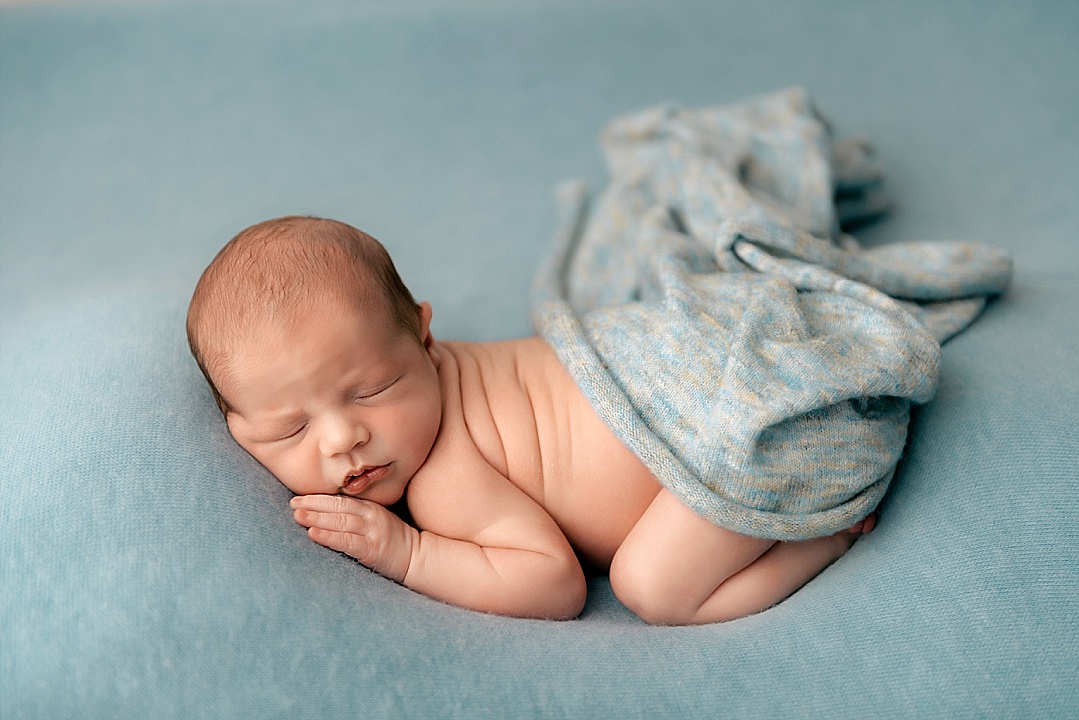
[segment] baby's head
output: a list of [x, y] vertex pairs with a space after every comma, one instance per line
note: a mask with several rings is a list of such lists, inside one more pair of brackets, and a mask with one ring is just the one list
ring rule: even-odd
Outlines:
[[433, 444], [440, 419], [441, 398], [437, 378], [437, 358], [430, 333], [431, 306], [417, 303], [401, 280], [384, 248], [370, 236], [342, 222], [308, 217], [285, 217], [248, 227], [225, 245], [199, 279], [188, 311], [187, 331], [190, 348], [235, 439], [288, 487], [299, 494], [343, 492], [388, 504], [395, 502]]
[[352, 226], [330, 219], [293, 216], [270, 220], [249, 227], [228, 241], [203, 273], [192, 296], [187, 317], [187, 333], [190, 350], [207, 380], [221, 412], [227, 415], [230, 406], [221, 389], [227, 378], [230, 360], [251, 343], [261, 343], [268, 327], [276, 324], [286, 327], [318, 321], [311, 315], [313, 308], [331, 302], [367, 313], [376, 313], [420, 341], [420, 308], [399, 276], [388, 253], [378, 241]]

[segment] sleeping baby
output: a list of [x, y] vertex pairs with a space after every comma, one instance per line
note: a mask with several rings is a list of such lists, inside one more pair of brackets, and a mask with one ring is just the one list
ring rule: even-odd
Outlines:
[[[618, 600], [650, 624], [718, 623], [756, 613], [786, 598], [847, 551], [876, 521], [870, 513], [840, 531], [811, 539], [784, 541], [742, 534], [711, 522], [670, 491], [597, 413], [549, 344], [539, 337], [484, 343], [436, 341], [431, 332], [432, 307], [414, 300], [381, 244], [344, 222], [288, 216], [249, 227], [230, 241], [202, 274], [186, 317], [189, 344], [236, 441], [293, 493], [292, 514], [315, 542], [350, 556], [385, 577], [438, 600], [475, 610], [521, 617], [567, 619], [579, 615], [586, 599], [586, 572], [607, 572]], [[390, 509], [404, 505], [412, 522], [408, 524]]]

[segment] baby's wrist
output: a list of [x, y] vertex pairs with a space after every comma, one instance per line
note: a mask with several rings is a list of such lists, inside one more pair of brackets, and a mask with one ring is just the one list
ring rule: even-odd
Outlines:
[[409, 576], [422, 565], [418, 558], [420, 553], [421, 539], [421, 532], [407, 523], [404, 523], [407, 540], [407, 552], [405, 555], [405, 568], [398, 582], [407, 587], [411, 587], [413, 583], [409, 582], [414, 579], [414, 575]]

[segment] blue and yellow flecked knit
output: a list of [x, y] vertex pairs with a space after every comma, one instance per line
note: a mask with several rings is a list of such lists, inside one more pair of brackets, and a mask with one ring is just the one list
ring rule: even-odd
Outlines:
[[904, 243], [866, 250], [839, 229], [849, 221], [873, 217], [887, 207], [880, 194], [881, 174], [864, 139], [836, 141], [803, 89], [793, 88], [734, 105], [690, 111], [665, 105], [613, 121], [602, 137], [612, 179], [591, 210], [584, 186], [570, 183], [561, 190], [563, 223], [555, 249], [537, 275], [532, 320], [609, 426], [683, 502], [714, 523], [744, 534], [786, 540], [825, 536], [850, 526], [873, 510], [886, 492], [905, 444], [911, 404], [933, 398], [940, 368], [940, 344], [973, 322], [989, 295], [1001, 293], [1011, 280], [1011, 260], [1004, 252], [973, 242]]

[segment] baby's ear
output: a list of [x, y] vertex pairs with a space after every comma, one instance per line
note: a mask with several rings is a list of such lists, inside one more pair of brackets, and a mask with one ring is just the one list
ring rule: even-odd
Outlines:
[[418, 304], [417, 308], [419, 315], [419, 337], [424, 347], [430, 349], [434, 342], [434, 340], [430, 330], [430, 326], [433, 314], [432, 308], [429, 302], [425, 301]]

